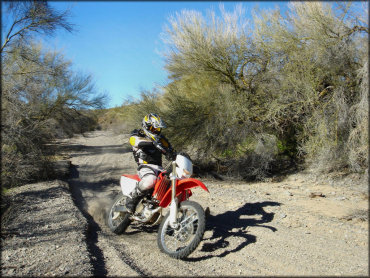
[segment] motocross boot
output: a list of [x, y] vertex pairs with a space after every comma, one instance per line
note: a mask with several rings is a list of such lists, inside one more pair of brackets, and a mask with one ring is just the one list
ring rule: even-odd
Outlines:
[[142, 192], [137, 188], [135, 192], [131, 194], [131, 196], [126, 198], [126, 207], [129, 213], [131, 213], [131, 214], [135, 212], [136, 207], [141, 199], [145, 194], [146, 193]]

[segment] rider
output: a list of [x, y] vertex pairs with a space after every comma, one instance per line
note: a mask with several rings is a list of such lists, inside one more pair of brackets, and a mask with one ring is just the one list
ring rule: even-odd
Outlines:
[[166, 127], [163, 122], [157, 114], [151, 113], [146, 115], [142, 121], [142, 129], [136, 129], [132, 131], [129, 141], [132, 147], [135, 160], [138, 165], [137, 171], [141, 180], [137, 184], [136, 188], [131, 195], [126, 201], [126, 207], [130, 213], [134, 212], [137, 205], [141, 198], [149, 192], [154, 186], [158, 175], [162, 169], [162, 154], [164, 154], [169, 161], [176, 157], [176, 153], [167, 139], [161, 134], [161, 130]]

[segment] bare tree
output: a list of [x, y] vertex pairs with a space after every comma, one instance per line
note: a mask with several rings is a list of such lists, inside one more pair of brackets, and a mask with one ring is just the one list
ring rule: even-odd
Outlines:
[[[3, 43], [1, 47], [1, 53], [14, 42], [23, 42], [31, 37], [36, 33], [49, 36], [54, 34], [59, 27], [71, 32], [74, 26], [68, 21], [69, 11], [58, 12], [54, 9], [45, 1], [33, 1], [2, 1], [4, 4], [5, 11], [10, 17], [12, 21], [7, 25], [8, 29], [6, 30], [2, 30], [6, 35]], [[7, 24], [3, 24], [3, 28]]]
[[42, 49], [41, 45], [30, 44], [21, 48], [27, 50], [27, 56], [33, 59], [24, 59], [18, 52], [19, 48], [6, 54], [3, 61], [2, 92], [2, 121], [1, 126], [2, 134], [2, 182], [7, 185], [16, 185], [37, 178], [46, 177], [48, 172], [44, 169], [51, 151], [44, 145], [57, 136], [63, 135], [71, 135], [89, 130], [94, 125], [93, 120], [84, 110], [92, 108], [100, 108], [104, 105], [105, 95], [96, 93], [90, 75], [76, 74], [71, 69], [71, 63], [65, 60], [59, 52], [48, 52]]
[[1, 130], [2, 144], [1, 148], [2, 156], [2, 184], [6, 186], [14, 186], [42, 178], [47, 178], [50, 173], [47, 167], [52, 150], [45, 146], [58, 135], [70, 135], [88, 130], [94, 126], [94, 120], [86, 109], [95, 108], [100, 108], [105, 104], [106, 95], [97, 93], [90, 75], [72, 72], [71, 63], [64, 58], [62, 54], [55, 51], [45, 51], [41, 44], [35, 44], [35, 35], [40, 34], [45, 36], [53, 35], [58, 28], [62, 28], [68, 31], [72, 31], [72, 24], [68, 22], [69, 11], [60, 12], [51, 8], [46, 1], [13, 1], [4, 3], [9, 21], [8, 28], [1, 48], [2, 70], [2, 88], [1, 111], [2, 115]]

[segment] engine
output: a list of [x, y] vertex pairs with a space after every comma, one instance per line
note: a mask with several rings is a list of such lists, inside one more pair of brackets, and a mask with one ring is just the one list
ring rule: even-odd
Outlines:
[[162, 217], [161, 212], [162, 207], [159, 207], [157, 203], [151, 200], [144, 198], [138, 205], [135, 213], [132, 217], [134, 220], [151, 225], [155, 225], [158, 224], [161, 218]]

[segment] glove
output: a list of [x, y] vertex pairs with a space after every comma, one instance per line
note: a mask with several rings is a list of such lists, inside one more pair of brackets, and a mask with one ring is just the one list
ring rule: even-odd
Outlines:
[[177, 155], [176, 150], [175, 152], [172, 148], [168, 150], [165, 155], [167, 159], [173, 161], [175, 160]]
[[165, 149], [162, 145], [163, 144], [161, 144], [157, 141], [153, 141], [153, 145], [158, 149], [161, 151], [163, 152], [161, 153], [167, 153]]

